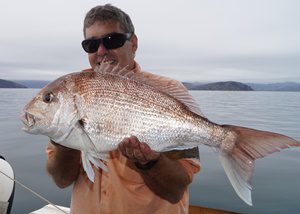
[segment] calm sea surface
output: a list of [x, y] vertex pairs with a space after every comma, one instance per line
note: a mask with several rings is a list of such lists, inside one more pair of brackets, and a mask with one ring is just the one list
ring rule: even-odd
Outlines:
[[[190, 189], [191, 196], [190, 200], [191, 204], [246, 213], [300, 213], [300, 148], [292, 148], [256, 161], [253, 183], [252, 197], [254, 206], [250, 207], [238, 198], [228, 180], [215, 152], [209, 148], [202, 146], [200, 150], [202, 169], [195, 177]], [[193, 95], [200, 105], [203, 113], [212, 121], [222, 124], [232, 124], [281, 133], [300, 140], [300, 93], [294, 92], [232, 92], [210, 91], [191, 91]], [[71, 192], [70, 188], [61, 190], [55, 186], [45, 170], [46, 157], [44, 151], [48, 141], [46, 137], [26, 134], [21, 129], [22, 125], [19, 119], [19, 113], [25, 104], [39, 90], [33, 89], [0, 89], [0, 154], [6, 157], [14, 169], [17, 179], [54, 203], [65, 206], [69, 206]], [[27, 213], [42, 207], [45, 203], [29, 192], [17, 185], [12, 213], [17, 214]]]

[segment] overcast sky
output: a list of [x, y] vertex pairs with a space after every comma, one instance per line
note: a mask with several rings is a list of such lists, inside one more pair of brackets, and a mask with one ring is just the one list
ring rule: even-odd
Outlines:
[[91, 0], [30, 0], [22, 1], [13, 0], [7, 1], [1, 0], [0, 13], [0, 79], [21, 80], [27, 79], [42, 80], [52, 80], [64, 74], [81, 70], [89, 66], [86, 55], [80, 44], [83, 38], [82, 25], [85, 14], [90, 8], [99, 4], [111, 3], [121, 8], [130, 15], [135, 26], [137, 35], [139, 39], [139, 46], [136, 59], [144, 70], [178, 79], [182, 81], [221, 81], [232, 80], [246, 82], [274, 82], [291, 81], [300, 82], [300, 1], [296, 0], [155, 0], [148, 1], [134, 0], [99, 1]]

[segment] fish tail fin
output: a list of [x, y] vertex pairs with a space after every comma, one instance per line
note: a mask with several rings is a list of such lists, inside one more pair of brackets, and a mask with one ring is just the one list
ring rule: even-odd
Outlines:
[[269, 154], [280, 151], [280, 150], [294, 146], [300, 146], [300, 142], [293, 139], [289, 137], [279, 134], [270, 132], [235, 126], [227, 125], [221, 126], [232, 131], [237, 134], [235, 145], [230, 151], [222, 150], [219, 155], [220, 160], [228, 178], [239, 197], [243, 200], [249, 205], [252, 205], [251, 192], [252, 188], [251, 183], [254, 167], [254, 163], [256, 159], [262, 158]]

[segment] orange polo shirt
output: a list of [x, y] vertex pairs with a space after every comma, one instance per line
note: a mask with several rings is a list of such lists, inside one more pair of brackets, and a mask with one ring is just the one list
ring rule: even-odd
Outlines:
[[[110, 157], [107, 164], [109, 172], [105, 172], [94, 168], [95, 174], [95, 179], [94, 183], [91, 182], [82, 168], [78, 178], [74, 185], [73, 190], [71, 204], [71, 214], [106, 214], [110, 213], [115, 214], [165, 214], [170, 213], [174, 214], [179, 213], [188, 213], [189, 199], [188, 188], [185, 192], [181, 200], [177, 203], [173, 204], [161, 198], [151, 191], [146, 185], [142, 177], [138, 172], [131, 168], [133, 163], [129, 162], [118, 150], [110, 152]], [[199, 165], [196, 160], [188, 159], [177, 160], [185, 169], [192, 181], [194, 173], [199, 171]]]

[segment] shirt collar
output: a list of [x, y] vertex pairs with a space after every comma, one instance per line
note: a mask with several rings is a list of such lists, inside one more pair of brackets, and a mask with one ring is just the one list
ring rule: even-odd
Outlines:
[[134, 67], [132, 71], [135, 73], [139, 73], [142, 72], [141, 69], [140, 65], [135, 61], [134, 62]]

